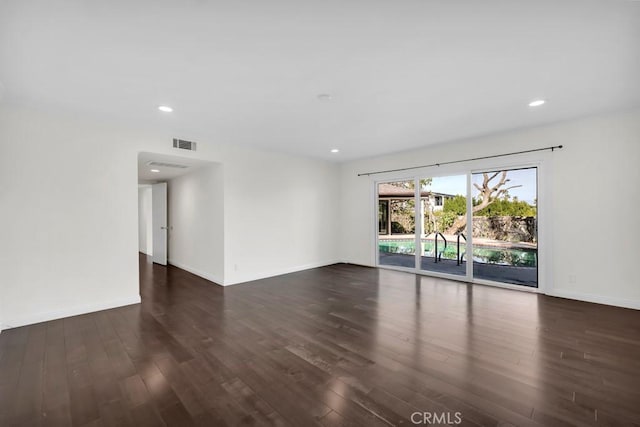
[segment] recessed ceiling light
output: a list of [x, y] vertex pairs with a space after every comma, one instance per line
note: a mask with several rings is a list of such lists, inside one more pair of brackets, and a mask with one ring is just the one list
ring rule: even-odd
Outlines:
[[163, 112], [167, 112], [168, 113], [173, 112], [173, 108], [170, 107], [165, 105], [160, 105], [157, 109]]
[[530, 108], [531, 107], [535, 107], [543, 105], [547, 101], [540, 99], [539, 100], [535, 100], [529, 103]]
[[317, 95], [317, 99], [321, 101], [328, 101], [332, 99], [332, 97], [330, 94], [324, 93], [323, 94], [319, 94]]
[[150, 171], [154, 173], [158, 173], [161, 172], [157, 169], [151, 169]]
[[331, 149], [330, 152], [333, 153], [338, 153], [339, 151], [339, 149], [335, 148], [333, 149]]

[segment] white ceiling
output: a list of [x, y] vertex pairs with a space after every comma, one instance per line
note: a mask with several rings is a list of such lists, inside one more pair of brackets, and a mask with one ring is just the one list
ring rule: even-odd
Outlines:
[[[158, 182], [163, 182], [191, 172], [199, 168], [213, 163], [197, 159], [180, 157], [176, 156], [143, 152], [138, 154], [138, 180], [139, 184], [148, 184]], [[161, 166], [154, 165], [154, 166], [149, 165], [150, 162], [157, 162], [175, 165], [187, 166], [185, 168], [181, 168]], [[152, 169], [158, 170], [160, 172], [151, 172]]]
[[[199, 144], [229, 143], [337, 160], [352, 159], [479, 135], [532, 126], [598, 113], [640, 107], [640, 2], [628, 0], [479, 1], [475, 0], [321, 0], [167, 1], [0, 0], [0, 81], [5, 86], [3, 102], [32, 104], [167, 129], [177, 137], [197, 140]], [[534, 110], [527, 106], [529, 100], [547, 98], [547, 104]], [[176, 110], [170, 114], [156, 111], [159, 104], [168, 104]], [[331, 93], [331, 100], [319, 101], [317, 94]], [[338, 154], [328, 153], [334, 147], [341, 148]]]

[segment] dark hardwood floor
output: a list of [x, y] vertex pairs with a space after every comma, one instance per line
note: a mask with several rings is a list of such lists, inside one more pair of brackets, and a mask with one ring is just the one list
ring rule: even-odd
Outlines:
[[223, 288], [174, 267], [157, 267], [141, 256], [141, 304], [8, 330], [0, 334], [0, 425], [153, 426], [287, 425], [296, 427], [354, 425], [371, 426], [410, 425], [423, 419], [423, 413], [440, 423], [462, 419], [462, 425], [640, 425], [640, 312], [542, 296], [534, 294], [458, 283], [404, 273], [344, 265], [336, 265]]

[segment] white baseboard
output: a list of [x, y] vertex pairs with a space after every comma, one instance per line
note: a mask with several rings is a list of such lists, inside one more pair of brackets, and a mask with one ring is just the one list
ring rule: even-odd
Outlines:
[[337, 260], [328, 261], [306, 264], [288, 268], [273, 270], [259, 273], [244, 275], [239, 275], [239, 277], [224, 283], [224, 286], [229, 286], [272, 277], [296, 272], [304, 270], [322, 267], [339, 263]]
[[[611, 297], [593, 294], [578, 292], [570, 290], [555, 289], [544, 291], [536, 289], [532, 289], [516, 286], [505, 285], [505, 286], [497, 285], [488, 282], [487, 285], [518, 290], [519, 291], [527, 291], [538, 292], [550, 296], [563, 298], [587, 302], [640, 310], [640, 300], [627, 299], [623, 298]], [[379, 267], [372, 266], [346, 261], [340, 261], [340, 262], [359, 266], [379, 268]], [[479, 284], [484, 285], [484, 283], [476, 283]]]
[[640, 300], [636, 300], [605, 296], [585, 293], [568, 290], [554, 289], [549, 291], [545, 292], [546, 295], [582, 301], [620, 307], [640, 310]]
[[203, 278], [214, 283], [214, 284], [223, 286], [223, 278], [194, 268], [177, 261], [173, 260], [168, 260], [168, 263], [174, 266], [193, 274]]
[[68, 308], [35, 314], [14, 319], [9, 319], [0, 325], [0, 329], [8, 329], [68, 317], [100, 311], [140, 303], [141, 301], [140, 295], [136, 295], [127, 298], [76, 306]]

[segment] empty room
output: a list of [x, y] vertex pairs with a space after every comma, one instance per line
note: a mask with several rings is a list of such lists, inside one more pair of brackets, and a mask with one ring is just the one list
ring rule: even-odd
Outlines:
[[398, 426], [402, 425], [529, 426], [640, 425], [640, 222], [640, 0], [486, 1], [379, 0], [161, 1], [0, 0], [0, 426]]

